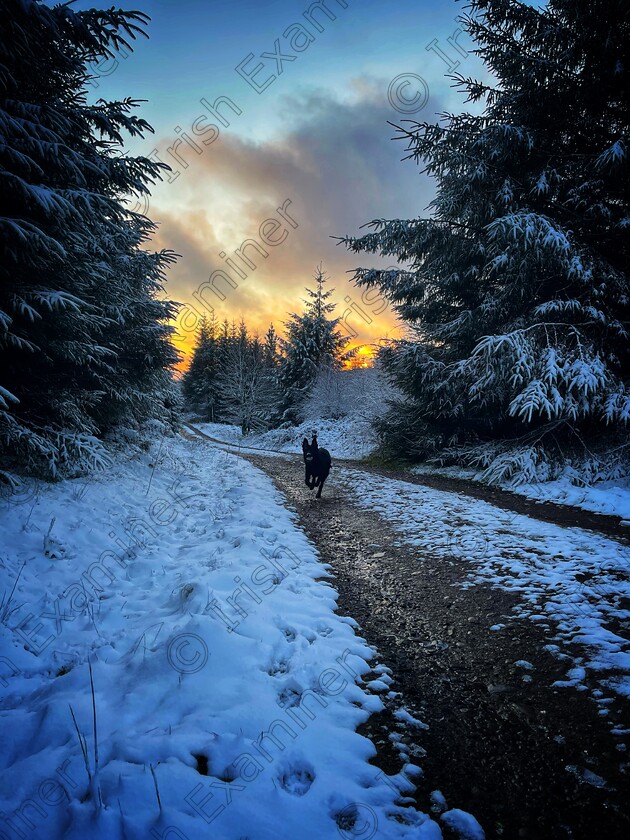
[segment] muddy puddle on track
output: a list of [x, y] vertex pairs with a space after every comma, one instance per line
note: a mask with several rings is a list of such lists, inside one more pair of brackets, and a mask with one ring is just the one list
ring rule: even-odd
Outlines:
[[[420, 554], [416, 547], [401, 545], [401, 538], [378, 515], [353, 503], [330, 476], [320, 502], [303, 486], [303, 469], [298, 459], [244, 455], [272, 478], [300, 518], [300, 524], [334, 572], [340, 612], [358, 621], [361, 635], [378, 650], [378, 662], [390, 667], [398, 699], [385, 701], [386, 711], [373, 715], [359, 731], [372, 739], [378, 749], [374, 764], [390, 775], [401, 772], [403, 762], [390, 737], [401, 738], [410, 761], [423, 769], [423, 776], [412, 778], [417, 790], [410, 795], [419, 809], [431, 814], [431, 792], [439, 788], [450, 807], [469, 811], [479, 820], [489, 838], [548, 840], [630, 839], [630, 755], [616, 748], [623, 738], [613, 737], [588, 693], [550, 688], [553, 681], [564, 679], [569, 663], [555, 659], [542, 647], [552, 641], [530, 622], [515, 620], [510, 613], [518, 601], [508, 593], [480, 585], [464, 590], [458, 586], [466, 577], [465, 565], [455, 557]], [[430, 728], [406, 727], [392, 715], [401, 704]], [[616, 703], [610, 715], [618, 726], [630, 726], [626, 707]], [[515, 662], [526, 659], [535, 669], [525, 672]], [[498, 622], [508, 625], [497, 633], [488, 628]], [[532, 675], [532, 683], [523, 683], [524, 672]], [[597, 787], [597, 777], [604, 779], [607, 786]], [[445, 838], [455, 836], [443, 829]]]

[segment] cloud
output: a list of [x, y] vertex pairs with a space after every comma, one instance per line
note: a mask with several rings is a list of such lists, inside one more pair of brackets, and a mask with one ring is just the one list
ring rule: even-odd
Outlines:
[[230, 256], [247, 239], [259, 239], [260, 224], [267, 218], [278, 218], [277, 208], [289, 201], [288, 210], [298, 227], [287, 227], [288, 234], [283, 244], [266, 248], [268, 257], [256, 256], [257, 267], [239, 280], [236, 290], [224, 285], [227, 298], [215, 307], [219, 317], [242, 317], [262, 332], [270, 321], [284, 321], [288, 312], [302, 309], [300, 300], [317, 264], [322, 261], [336, 289], [337, 316], [354, 304], [346, 322], [359, 333], [358, 341], [372, 341], [394, 328], [395, 317], [380, 302], [367, 305], [347, 272], [357, 265], [388, 265], [377, 257], [350, 254], [330, 237], [358, 233], [360, 226], [374, 218], [412, 218], [421, 214], [433, 195], [432, 183], [412, 161], [400, 162], [405, 145], [391, 140], [395, 130], [386, 122], [397, 117], [386, 99], [387, 83], [363, 78], [353, 86], [350, 100], [343, 102], [319, 91], [306, 91], [283, 100], [284, 130], [262, 144], [225, 131], [199, 155], [184, 146], [179, 149], [189, 164], [176, 181], [159, 189], [150, 215], [162, 223], [156, 241], [183, 254], [168, 283], [171, 296], [187, 302], [194, 301], [193, 292], [216, 270], [225, 268], [220, 251]]

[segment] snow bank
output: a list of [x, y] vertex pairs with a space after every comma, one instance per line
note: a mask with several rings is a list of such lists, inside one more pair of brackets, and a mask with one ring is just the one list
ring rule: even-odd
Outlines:
[[328, 581], [329, 574], [269, 480], [237, 456], [196, 441], [167, 439], [130, 459], [117, 461], [108, 473], [51, 485], [35, 485], [0, 508], [0, 591], [6, 593], [2, 610], [0, 676], [1, 750], [0, 835], [60, 838], [190, 838], [204, 836], [318, 840], [337, 837], [440, 838], [439, 827], [426, 816], [397, 804], [396, 784], [367, 761], [375, 753], [371, 742], [354, 731], [382, 702], [360, 686], [374, 652], [355, 634], [353, 621], [335, 614], [337, 594]]

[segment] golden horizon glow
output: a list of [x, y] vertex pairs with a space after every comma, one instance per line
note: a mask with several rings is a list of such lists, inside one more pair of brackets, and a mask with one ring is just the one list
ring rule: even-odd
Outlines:
[[[373, 367], [376, 356], [374, 344], [350, 343], [347, 347], [345, 352], [354, 354], [351, 358], [343, 362], [343, 370], [367, 369]], [[175, 365], [174, 369], [180, 376], [185, 373], [191, 363], [196, 343], [197, 332], [186, 336], [181, 342], [171, 341], [182, 356], [181, 360]], [[250, 335], [261, 335], [260, 331], [252, 331]], [[172, 321], [171, 326], [176, 327], [176, 322]], [[279, 333], [284, 338], [283, 331]]]

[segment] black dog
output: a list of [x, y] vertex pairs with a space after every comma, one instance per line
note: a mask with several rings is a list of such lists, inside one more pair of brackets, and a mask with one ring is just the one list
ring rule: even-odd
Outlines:
[[310, 446], [306, 437], [303, 440], [302, 446], [305, 465], [305, 482], [309, 489], [313, 489], [318, 485], [318, 491], [315, 498], [320, 498], [325, 481], [329, 474], [331, 466], [331, 458], [330, 454], [326, 449], [318, 447], [316, 434], [314, 434]]

